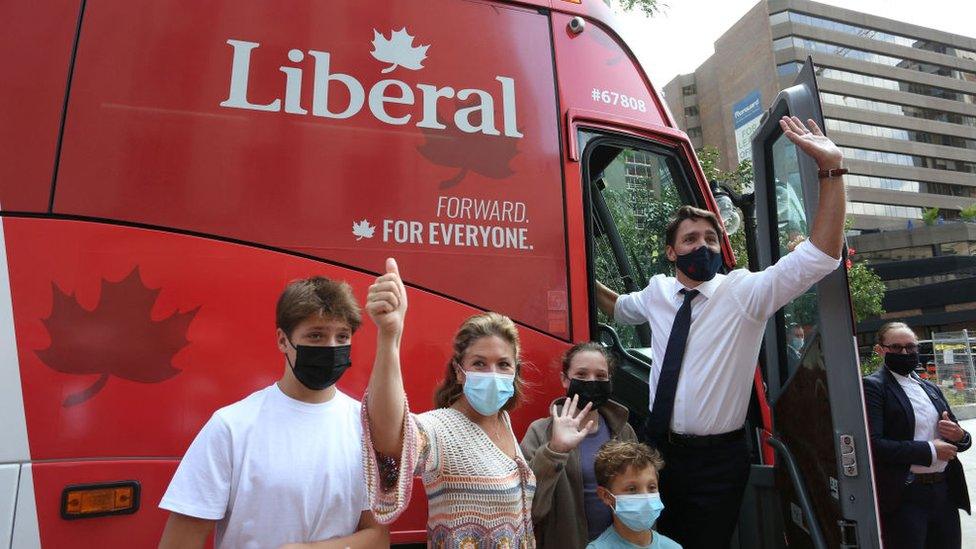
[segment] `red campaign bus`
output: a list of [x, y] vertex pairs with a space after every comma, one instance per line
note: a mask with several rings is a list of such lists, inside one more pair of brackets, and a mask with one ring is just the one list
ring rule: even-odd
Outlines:
[[[636, 424], [647, 414], [648, 329], [619, 327], [597, 315], [592, 289], [597, 278], [620, 291], [637, 289], [662, 266], [653, 246], [635, 247], [624, 236], [636, 228], [659, 243], [648, 208], [635, 208], [628, 192], [644, 193], [659, 212], [684, 203], [719, 211], [693, 149], [615, 28], [611, 13], [601, 0], [245, 1], [17, 0], [0, 4], [0, 222], [0, 544], [15, 547], [148, 547], [156, 545], [167, 515], [156, 507], [187, 445], [214, 411], [276, 380], [283, 365], [271, 338], [275, 298], [288, 280], [316, 273], [348, 281], [361, 300], [388, 255], [396, 257], [411, 294], [411, 310], [402, 349], [406, 388], [415, 412], [429, 408], [458, 323], [475, 312], [495, 309], [519, 323], [533, 394], [514, 415], [517, 436], [561, 393], [553, 361], [575, 341], [599, 340], [610, 346], [621, 363], [615, 397], [630, 407]], [[877, 521], [845, 270], [839, 269], [771, 321], [759, 361], [750, 420], [755, 460], [737, 542], [743, 547], [824, 546], [878, 547]], [[767, 120], [755, 134], [757, 268], [774, 262], [816, 207], [816, 171]], [[820, 119], [815, 80], [810, 65], [770, 106], [769, 121], [787, 113]], [[338, 386], [361, 398], [369, 375], [376, 332], [368, 322], [356, 337], [353, 365]], [[393, 525], [393, 543], [423, 542], [427, 517], [423, 496]], [[802, 315], [808, 338], [799, 360], [786, 355], [786, 325]], [[723, 245], [727, 268], [735, 263], [728, 240]], [[779, 208], [787, 198], [803, 208]]]

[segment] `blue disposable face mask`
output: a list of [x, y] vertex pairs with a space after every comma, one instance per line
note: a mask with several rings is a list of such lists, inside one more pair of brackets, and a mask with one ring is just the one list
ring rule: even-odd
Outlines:
[[614, 513], [628, 528], [634, 531], [643, 531], [650, 530], [664, 509], [664, 505], [658, 493], [614, 495], [615, 501]]
[[462, 389], [469, 403], [479, 414], [486, 416], [496, 414], [514, 394], [514, 382], [515, 376], [510, 374], [471, 372], [465, 371], [466, 379]]
[[688, 253], [682, 255], [678, 255], [676, 259], [676, 265], [679, 270], [691, 279], [696, 281], [703, 282], [711, 280], [715, 276], [722, 265], [722, 256], [720, 252], [716, 252], [704, 245]]

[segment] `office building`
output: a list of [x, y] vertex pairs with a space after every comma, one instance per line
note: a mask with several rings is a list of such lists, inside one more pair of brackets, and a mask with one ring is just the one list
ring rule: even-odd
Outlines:
[[804, 0], [762, 0], [715, 42], [715, 53], [693, 73], [678, 76], [663, 88], [671, 111], [697, 147], [708, 145], [719, 148], [726, 170], [749, 156], [749, 137], [763, 111], [781, 89], [790, 85], [806, 57], [812, 55], [817, 71], [827, 133], [844, 151], [848, 168], [849, 206], [854, 232], [897, 229], [920, 224], [925, 209], [937, 208], [943, 221], [958, 219], [960, 210], [976, 202], [976, 39]]

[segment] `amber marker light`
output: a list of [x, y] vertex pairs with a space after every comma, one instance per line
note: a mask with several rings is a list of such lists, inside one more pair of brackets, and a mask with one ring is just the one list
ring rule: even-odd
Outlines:
[[61, 518], [68, 520], [135, 513], [139, 507], [140, 484], [136, 481], [120, 481], [104, 483], [66, 486], [63, 490], [61, 501]]

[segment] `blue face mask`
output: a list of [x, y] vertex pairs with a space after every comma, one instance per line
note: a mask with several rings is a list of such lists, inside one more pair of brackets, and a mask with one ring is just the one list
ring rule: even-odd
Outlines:
[[466, 380], [463, 386], [463, 392], [469, 403], [479, 414], [489, 416], [497, 413], [514, 394], [514, 375], [510, 375], [491, 373], [465, 372]]
[[678, 255], [676, 259], [676, 265], [679, 270], [691, 279], [696, 281], [703, 282], [711, 280], [715, 276], [722, 265], [722, 256], [720, 252], [713, 251], [707, 246], [703, 245], [689, 253], [682, 255]]
[[628, 528], [634, 531], [643, 531], [650, 530], [660, 515], [664, 507], [659, 493], [650, 493], [648, 494], [614, 495], [615, 501], [614, 513]]

